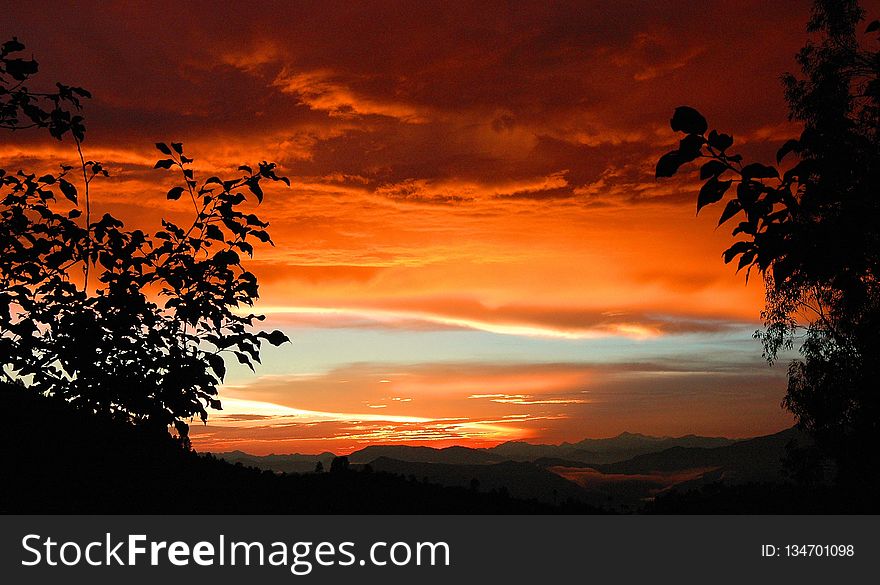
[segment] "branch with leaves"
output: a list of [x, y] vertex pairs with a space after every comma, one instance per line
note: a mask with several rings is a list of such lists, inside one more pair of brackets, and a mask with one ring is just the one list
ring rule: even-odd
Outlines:
[[788, 391], [782, 403], [838, 464], [838, 476], [852, 486], [876, 486], [880, 481], [878, 456], [859, 456], [863, 446], [877, 440], [880, 403], [876, 380], [880, 374], [880, 279], [880, 198], [876, 197], [880, 178], [880, 51], [876, 47], [880, 21], [872, 21], [863, 31], [872, 37], [862, 43], [857, 28], [866, 14], [855, 0], [816, 0], [807, 30], [816, 34], [796, 56], [803, 75], [785, 74], [782, 79], [791, 120], [803, 123], [801, 135], [780, 145], [774, 165], [744, 162], [742, 155], [732, 152], [734, 138], [710, 128], [705, 118], [691, 106], [677, 107], [670, 122], [673, 130], [684, 134], [677, 147], [660, 158], [655, 169], [657, 178], [672, 177], [689, 164], [700, 162], [699, 177], [703, 183], [697, 196], [697, 210], [726, 200], [717, 225], [736, 222], [731, 234], [737, 239], [722, 253], [725, 263], [737, 262], [737, 271], [757, 269], [764, 278], [767, 299], [762, 314], [766, 328], [755, 336], [763, 341], [766, 359], [773, 362], [781, 349], [793, 349], [795, 340], [803, 360], [793, 360], [788, 371]]
[[[179, 169], [183, 183], [168, 190], [167, 199], [173, 202], [188, 194], [196, 213], [187, 230], [163, 219], [161, 229], [150, 235], [139, 229], [129, 230], [108, 212], [92, 222], [88, 191], [94, 179], [110, 175], [100, 162], [86, 160], [81, 147], [85, 130], [80, 116], [72, 116], [63, 107], [81, 108], [78, 97], [90, 97], [87, 91], [58, 84], [58, 94], [31, 93], [24, 83], [39, 70], [36, 63], [12, 56], [25, 48], [15, 38], [0, 48], [0, 126], [11, 129], [46, 128], [56, 140], [71, 134], [80, 157], [85, 200], [81, 201], [70, 166], [63, 165], [58, 173], [38, 176], [21, 171], [11, 175], [0, 169], [0, 372], [42, 394], [59, 396], [85, 410], [161, 430], [173, 426], [185, 443], [191, 419], [207, 420], [209, 408], [219, 409], [218, 388], [226, 376], [225, 354], [254, 370], [264, 341], [277, 346], [289, 341], [283, 332], [253, 330], [262, 315], [240, 313], [259, 298], [257, 278], [243, 263], [254, 255], [255, 242], [273, 245], [265, 223], [255, 213], [242, 210], [252, 197], [258, 206], [264, 198], [262, 181], [290, 183], [286, 177], [278, 176], [274, 162], [239, 168], [243, 175], [225, 180], [214, 176], [198, 182], [181, 143], [155, 145], [167, 157], [156, 162], [155, 169]], [[80, 289], [71, 277], [80, 266], [85, 280]], [[94, 274], [96, 283], [89, 287], [89, 273]]]

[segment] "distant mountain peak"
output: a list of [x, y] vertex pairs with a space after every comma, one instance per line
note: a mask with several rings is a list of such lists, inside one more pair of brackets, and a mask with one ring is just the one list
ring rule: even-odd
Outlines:
[[633, 433], [628, 431], [624, 431], [613, 438], [637, 438], [652, 439], [665, 438], [663, 437], [659, 437], [651, 436], [640, 433]]

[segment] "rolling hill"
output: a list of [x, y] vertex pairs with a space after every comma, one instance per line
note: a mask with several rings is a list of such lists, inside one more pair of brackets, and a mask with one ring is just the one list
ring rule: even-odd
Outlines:
[[786, 447], [792, 440], [806, 445], [808, 438], [794, 427], [774, 434], [741, 441], [726, 446], [713, 448], [676, 446], [662, 451], [640, 455], [625, 461], [598, 466], [597, 469], [605, 473], [633, 474], [651, 472], [672, 472], [700, 468], [716, 468], [722, 472], [722, 477], [725, 481], [741, 483], [751, 481], [778, 481], [782, 479], [782, 460], [786, 453]]
[[626, 460], [639, 455], [661, 451], [674, 447], [693, 447], [712, 448], [734, 444], [736, 440], [719, 437], [704, 437], [693, 435], [678, 437], [657, 437], [634, 433], [625, 432], [614, 437], [594, 439], [585, 439], [576, 443], [563, 443], [559, 445], [533, 444], [521, 442], [506, 442], [489, 450], [511, 460], [534, 461], [540, 459], [553, 459], [575, 461], [594, 464], [605, 464]]
[[535, 500], [547, 504], [558, 504], [568, 501], [597, 504], [601, 503], [602, 497], [592, 493], [565, 479], [558, 475], [527, 462], [508, 462], [493, 464], [458, 464], [411, 462], [381, 457], [369, 463], [374, 470], [413, 478], [428, 483], [454, 487], [472, 487], [474, 491], [487, 492], [497, 491], [508, 493], [511, 497], [524, 500]]

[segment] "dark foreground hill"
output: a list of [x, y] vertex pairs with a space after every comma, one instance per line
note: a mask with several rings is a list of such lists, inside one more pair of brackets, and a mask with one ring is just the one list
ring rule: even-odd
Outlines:
[[[853, 494], [825, 485], [794, 485], [780, 471], [779, 452], [790, 432], [716, 448], [678, 447], [602, 467], [567, 467], [562, 471], [534, 463], [514, 462], [459, 465], [402, 461], [382, 458], [338, 472], [286, 474], [238, 465], [183, 449], [167, 433], [156, 434], [72, 410], [66, 403], [30, 394], [0, 383], [0, 402], [8, 413], [0, 431], [0, 513], [276, 513], [470, 514], [595, 513], [601, 511], [594, 503], [620, 511], [656, 513], [877, 513], [876, 489]], [[695, 466], [714, 470], [670, 487], [662, 483]]]
[[287, 475], [245, 467], [182, 449], [169, 435], [158, 435], [71, 409], [66, 403], [26, 393], [19, 388], [0, 384], [0, 401], [7, 414], [0, 428], [0, 513], [374, 513], [469, 513], [590, 513], [597, 510], [583, 505], [555, 506], [514, 499], [505, 492], [439, 486], [386, 473], [349, 471]]
[[550, 504], [556, 504], [564, 502], [596, 503], [596, 497], [576, 484], [531, 463], [511, 461], [488, 465], [473, 464], [469, 465], [404, 461], [381, 457], [369, 463], [375, 470], [423, 479], [428, 482], [449, 486], [472, 486], [476, 489], [505, 492], [516, 498], [535, 500]]

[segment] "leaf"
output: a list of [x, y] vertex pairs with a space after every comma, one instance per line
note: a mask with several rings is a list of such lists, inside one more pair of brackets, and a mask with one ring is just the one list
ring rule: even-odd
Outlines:
[[115, 259], [111, 254], [102, 252], [99, 255], [99, 261], [107, 270], [112, 270], [115, 265]]
[[246, 216], [246, 221], [248, 226], [258, 226], [263, 228], [268, 227], [269, 224], [260, 220], [255, 214], [250, 214]]
[[235, 350], [234, 354], [239, 362], [243, 365], [247, 365], [252, 371], [255, 371], [252, 363], [246, 354], [236, 351]]
[[866, 34], [880, 30], [880, 20], [874, 20], [868, 24], [865, 30]]
[[70, 126], [71, 131], [75, 139], [80, 142], [84, 141], [85, 127], [82, 121], [82, 117], [78, 116], [72, 119]]
[[247, 253], [251, 257], [253, 257], [253, 246], [249, 243], [245, 241], [240, 241], [235, 244], [241, 251]]
[[12, 40], [4, 42], [0, 50], [4, 56], [11, 53], [23, 51], [25, 49], [25, 45], [18, 41], [17, 37], [13, 37]]
[[747, 252], [753, 248], [753, 244], [751, 242], [743, 241], [736, 242], [729, 248], [723, 252], [723, 259], [725, 264], [729, 263], [738, 255]]
[[92, 94], [87, 90], [83, 88], [74, 86], [69, 88], [73, 93], [77, 94], [82, 97], [87, 98], [92, 98]]
[[226, 372], [225, 362], [220, 354], [207, 354], [206, 358], [211, 368], [217, 377], [221, 382], [224, 380]]
[[254, 230], [251, 234], [262, 242], [266, 243], [267, 242], [271, 242], [271, 238], [267, 232], [263, 230]]
[[222, 232], [217, 225], [213, 224], [209, 224], [206, 229], [206, 237], [210, 239], [219, 240], [223, 240], [224, 236]]
[[248, 180], [247, 184], [250, 190], [257, 198], [261, 204], [263, 200], [264, 194], [258, 180], [254, 179], [255, 180]]
[[27, 61], [20, 59], [5, 60], [5, 65], [6, 73], [13, 77], [16, 81], [24, 81], [28, 76], [36, 74], [38, 70], [38, 65], [36, 61], [32, 60]]
[[702, 187], [698, 196], [697, 203], [697, 213], [699, 213], [700, 209], [706, 205], [720, 201], [725, 193], [731, 185], [732, 181], [719, 181], [717, 177], [712, 177]]
[[703, 165], [700, 170], [700, 179], [704, 180], [714, 176], [719, 176], [729, 168], [722, 161], [712, 160]]
[[718, 224], [720, 226], [741, 211], [742, 207], [740, 201], [737, 199], [732, 199], [727, 204], [725, 208], [720, 217]]
[[77, 202], [77, 189], [73, 184], [62, 178], [59, 181], [60, 190], [61, 190], [64, 196], [75, 204], [79, 203]]
[[676, 108], [670, 122], [671, 127], [673, 131], [680, 131], [689, 134], [703, 135], [708, 128], [707, 121], [698, 111], [691, 107], [687, 106], [681, 106]]
[[167, 199], [172, 200], [178, 200], [182, 195], [184, 191], [184, 187], [174, 187], [168, 191], [167, 195]]
[[740, 223], [731, 233], [731, 235], [735, 237], [737, 235], [743, 233], [745, 233], [745, 231], [750, 224], [746, 221], [744, 222], [740, 222]]
[[700, 156], [705, 139], [701, 136], [692, 134], [687, 136], [680, 141], [679, 149], [680, 157], [682, 163], [694, 160]]
[[125, 225], [123, 223], [108, 213], [105, 213], [102, 217], [99, 223], [104, 226], [108, 229], [115, 228], [121, 228]]
[[158, 150], [164, 154], [168, 155], [172, 155], [172, 151], [171, 150], [166, 143], [158, 142], [154, 144], [156, 145], [155, 146]]
[[751, 163], [742, 169], [742, 174], [745, 179], [778, 178], [779, 174], [776, 168], [758, 163]]
[[681, 165], [684, 164], [680, 157], [680, 153], [677, 151], [671, 151], [663, 155], [658, 161], [655, 172], [655, 178], [666, 177], [671, 177], [675, 175]]
[[786, 155], [792, 152], [800, 152], [801, 148], [800, 141], [793, 139], [791, 139], [786, 142], [783, 145], [777, 152], [776, 157], [777, 164], [781, 163]]
[[238, 170], [241, 170], [253, 175], [253, 171], [251, 167], [246, 165], [242, 165], [238, 167]]
[[723, 152], [732, 146], [734, 141], [733, 137], [727, 134], [720, 134], [713, 130], [709, 133], [708, 142], [711, 147], [720, 151]]
[[[183, 151], [183, 148], [182, 143], [177, 142], [173, 142], [172, 141], [171, 146], [176, 153], [177, 151], [177, 154], [182, 155]], [[169, 154], [171, 153], [166, 153]]]
[[154, 169], [168, 169], [175, 164], [172, 159], [160, 159], [155, 163]]
[[737, 272], [754, 261], [756, 254], [755, 250], [751, 250], [751, 251], [743, 253], [738, 263]]
[[272, 345], [277, 347], [285, 343], [291, 341], [284, 333], [279, 330], [275, 330], [269, 333], [263, 332], [261, 331], [259, 335], [268, 341]]
[[237, 253], [232, 250], [224, 250], [216, 253], [213, 258], [214, 262], [219, 265], [224, 266], [232, 265], [236, 265], [240, 263], [240, 258]]
[[756, 202], [760, 194], [760, 190], [761, 184], [750, 181], [742, 181], [737, 188], [737, 196], [744, 209], [747, 209]]

